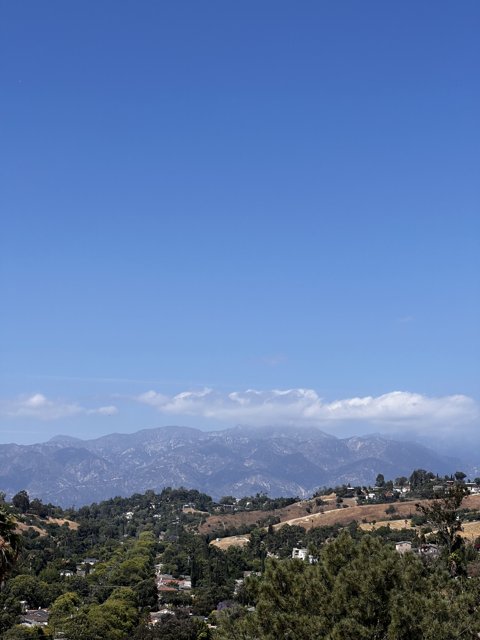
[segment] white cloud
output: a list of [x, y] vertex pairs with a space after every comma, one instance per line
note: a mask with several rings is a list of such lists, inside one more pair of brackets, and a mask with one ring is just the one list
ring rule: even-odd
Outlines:
[[453, 427], [471, 422], [480, 416], [479, 407], [473, 399], [464, 395], [433, 397], [405, 391], [395, 391], [378, 396], [355, 397], [326, 402], [313, 389], [297, 389], [260, 391], [251, 389], [223, 394], [209, 388], [198, 391], [187, 391], [171, 396], [149, 391], [139, 396], [136, 400], [154, 407], [163, 414], [204, 417], [225, 422], [257, 425], [278, 424], [313, 425], [325, 426], [346, 422], [367, 423], [377, 426], [381, 425], [403, 427]]
[[91, 409], [86, 411], [87, 414], [96, 414], [100, 415], [109, 416], [118, 414], [118, 409], [116, 406], [112, 405], [107, 405], [109, 406], [102, 406], [95, 409]]
[[75, 402], [67, 402], [63, 400], [53, 400], [40, 393], [36, 393], [29, 396], [20, 396], [13, 400], [0, 403], [0, 413], [5, 416], [9, 417], [28, 418], [34, 418], [46, 421], [61, 419], [81, 415], [88, 415], [92, 414], [105, 415], [113, 415], [119, 412], [115, 406], [106, 406], [94, 408], [87, 408], [82, 406]]

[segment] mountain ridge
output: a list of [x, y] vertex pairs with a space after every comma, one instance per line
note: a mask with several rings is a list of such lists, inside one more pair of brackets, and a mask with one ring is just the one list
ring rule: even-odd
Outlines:
[[120, 495], [124, 496], [149, 489], [160, 490], [167, 486], [184, 486], [201, 490], [217, 498], [223, 495], [241, 496], [264, 491], [273, 497], [293, 495], [308, 496], [321, 486], [348, 483], [364, 485], [372, 483], [379, 472], [390, 478], [410, 474], [414, 468], [425, 468], [437, 473], [450, 473], [461, 464], [458, 460], [441, 455], [422, 445], [410, 442], [392, 440], [378, 434], [338, 438], [315, 428], [275, 427], [256, 428], [239, 426], [218, 431], [204, 431], [191, 427], [165, 426], [125, 433], [110, 434], [87, 440], [65, 436], [56, 436], [47, 442], [28, 445], [0, 444], [0, 489], [11, 495], [24, 488], [30, 495], [65, 506], [84, 504]]

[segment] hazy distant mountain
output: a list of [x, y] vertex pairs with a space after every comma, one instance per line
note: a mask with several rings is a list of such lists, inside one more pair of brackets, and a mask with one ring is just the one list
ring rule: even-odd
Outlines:
[[377, 435], [340, 439], [313, 428], [267, 428], [257, 429], [244, 427], [208, 432], [182, 427], [165, 427], [139, 431], [132, 434], [112, 434], [91, 441], [59, 436], [45, 443], [30, 445], [0, 444], [0, 489], [11, 495], [24, 488], [32, 496], [66, 506], [79, 505], [119, 495], [128, 495], [148, 489], [161, 490], [164, 486], [196, 488], [217, 498], [223, 495], [243, 496], [265, 491], [271, 496], [308, 495], [321, 486], [348, 483], [364, 485], [373, 482], [378, 473], [383, 473], [387, 479], [410, 474], [414, 468], [424, 468], [439, 473], [451, 473], [461, 466], [458, 461], [442, 456], [423, 446], [414, 443], [393, 441]]

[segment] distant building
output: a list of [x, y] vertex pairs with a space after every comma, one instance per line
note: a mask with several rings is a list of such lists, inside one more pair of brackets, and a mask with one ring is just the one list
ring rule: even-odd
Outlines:
[[435, 494], [445, 493], [445, 486], [443, 485], [434, 485], [432, 489]]
[[30, 609], [22, 613], [20, 619], [20, 624], [24, 626], [30, 627], [47, 626], [48, 622], [49, 614], [48, 609]]
[[317, 562], [316, 558], [310, 554], [308, 554], [308, 550], [305, 548], [293, 548], [292, 553], [292, 558], [295, 559], [299, 559], [304, 561], [308, 561], [311, 565]]
[[150, 625], [154, 625], [161, 621], [162, 617], [163, 617], [167, 615], [174, 615], [173, 611], [167, 608], [164, 608], [159, 611], [150, 613], [150, 617], [149, 622]]
[[60, 571], [60, 576], [63, 577], [69, 578], [74, 576], [74, 572], [71, 570], [64, 570]]
[[401, 554], [412, 552], [412, 543], [409, 541], [401, 541], [396, 543], [395, 548], [396, 551]]
[[480, 493], [480, 486], [473, 482], [466, 482], [465, 485], [472, 494], [476, 494]]
[[418, 554], [423, 557], [437, 558], [440, 554], [440, 550], [438, 546], [434, 544], [422, 544], [418, 550]]
[[179, 578], [175, 578], [170, 574], [165, 574], [157, 573], [157, 579], [156, 577], [157, 587], [158, 591], [175, 591], [179, 590], [184, 591], [188, 591], [192, 589], [192, 584], [190, 576], [182, 576]]
[[398, 553], [402, 554], [410, 552], [417, 554], [421, 557], [428, 558], [437, 558], [440, 554], [440, 550], [438, 545], [429, 543], [423, 544], [417, 548], [413, 548], [411, 541], [403, 541], [396, 543], [395, 548]]

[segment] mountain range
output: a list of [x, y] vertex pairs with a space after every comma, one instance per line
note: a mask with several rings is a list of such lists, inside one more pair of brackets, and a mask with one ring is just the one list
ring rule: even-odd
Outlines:
[[10, 496], [24, 488], [31, 496], [63, 506], [77, 506], [119, 495], [126, 496], [149, 489], [160, 490], [166, 486], [195, 488], [217, 498], [225, 495], [242, 496], [265, 492], [272, 496], [308, 496], [320, 487], [348, 483], [362, 485], [373, 483], [378, 472], [389, 478], [409, 476], [414, 468], [423, 468], [441, 474], [454, 472], [459, 465], [458, 461], [441, 455], [422, 445], [391, 440], [379, 435], [339, 438], [327, 434], [316, 428], [239, 427], [218, 431], [203, 431], [193, 428], [173, 426], [142, 430], [131, 434], [113, 434], [89, 440], [58, 436], [45, 443], [26, 445], [0, 444], [0, 489]]

